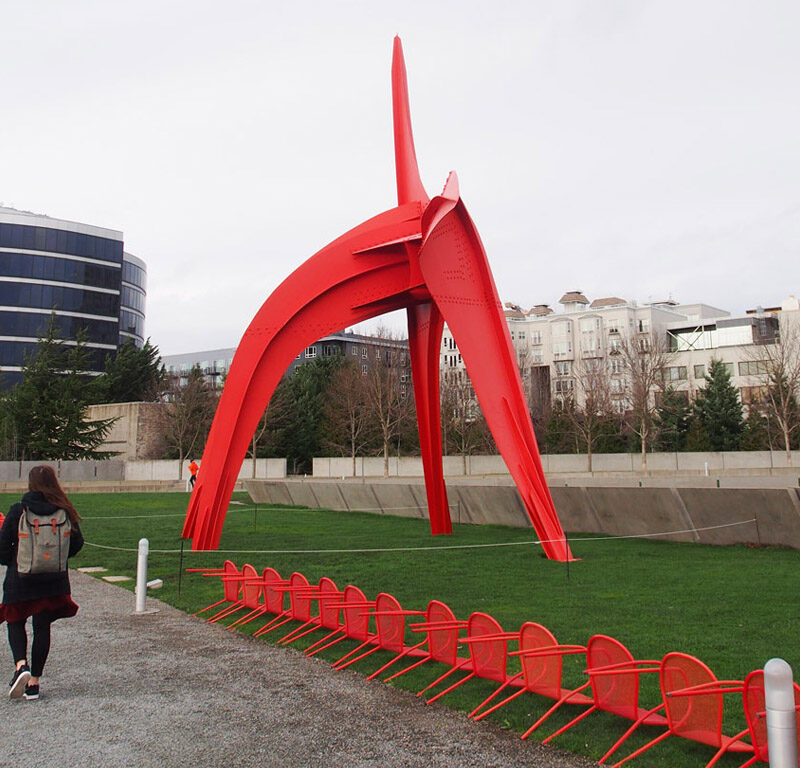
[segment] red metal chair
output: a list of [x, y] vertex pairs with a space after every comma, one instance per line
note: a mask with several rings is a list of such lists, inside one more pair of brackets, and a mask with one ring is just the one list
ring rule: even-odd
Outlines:
[[668, 720], [664, 717], [639, 706], [639, 677], [641, 673], [658, 672], [660, 668], [660, 660], [635, 660], [629, 650], [616, 639], [605, 635], [594, 635], [589, 641], [586, 648], [589, 681], [570, 694], [566, 694], [540, 718], [540, 723], [574, 695], [591, 686], [592, 704], [588, 709], [544, 739], [542, 743], [547, 743], [573, 726], [595, 711], [604, 711], [635, 722], [643, 717], [642, 724], [666, 726]]
[[240, 572], [234, 563], [229, 560], [225, 560], [222, 568], [216, 569], [206, 569], [194, 568], [186, 569], [186, 573], [201, 573], [203, 577], [207, 577], [220, 578], [223, 585], [223, 598], [201, 609], [193, 614], [196, 616], [226, 603], [235, 603], [238, 599], [240, 588], [240, 582], [236, 579], [229, 578], [223, 580], [222, 576], [240, 576]]
[[740, 740], [741, 734], [731, 737], [722, 734], [723, 698], [725, 693], [742, 691], [743, 681], [719, 681], [708, 667], [699, 659], [679, 652], [673, 652], [666, 655], [660, 665], [660, 680], [663, 702], [639, 718], [599, 761], [602, 765], [652, 713], [665, 709], [667, 719], [667, 730], [614, 765], [620, 766], [672, 735], [717, 748], [717, 752], [707, 766], [712, 766], [725, 752], [754, 753], [754, 747]]
[[247, 565], [243, 567], [243, 573], [241, 598], [243, 603], [242, 608], [250, 610], [244, 615], [235, 620], [228, 625], [228, 630], [234, 630], [238, 627], [263, 614], [266, 610], [262, 601], [264, 580], [263, 582], [263, 577], [259, 577], [256, 570], [251, 566]]
[[210, 623], [215, 623], [244, 609], [250, 608], [248, 602], [257, 604], [260, 587], [255, 587], [255, 596], [252, 589], [245, 591], [245, 584], [251, 584], [258, 581], [258, 575], [256, 570], [251, 564], [245, 564], [240, 572], [233, 574], [225, 573], [220, 577], [224, 584], [232, 584], [237, 591], [238, 598], [220, 611], [205, 620]]
[[[361, 589], [353, 585], [348, 585], [343, 592], [343, 597], [341, 601], [331, 605], [341, 608], [344, 616], [344, 623], [340, 628], [333, 630], [316, 643], [306, 649], [305, 655], [310, 657], [346, 639], [352, 639], [363, 642], [370, 635], [369, 630], [370, 619], [369, 612], [374, 606], [374, 601], [368, 601]], [[348, 654], [333, 665], [347, 658]]]
[[[405, 622], [406, 616], [423, 616], [425, 612], [402, 609], [400, 603], [393, 595], [386, 593], [378, 593], [375, 602], [375, 608], [370, 614], [375, 620], [376, 634], [368, 638], [350, 654], [351, 658], [344, 663], [334, 665], [338, 669], [343, 669], [349, 666], [379, 650], [385, 650], [398, 654], [393, 660], [402, 655], [412, 655], [425, 645], [425, 640], [407, 649], [405, 642]], [[383, 665], [377, 672], [371, 674], [367, 679], [372, 679], [376, 674], [384, 670], [387, 665]], [[352, 656], [368, 645], [374, 646], [353, 657]]]
[[[470, 667], [467, 675], [426, 701], [426, 705], [432, 703], [473, 678], [478, 677], [498, 682], [503, 686], [519, 681], [520, 675], [507, 676], [507, 644], [509, 636], [495, 619], [487, 614], [474, 611], [467, 620], [467, 636], [458, 642], [468, 643], [470, 655]], [[471, 717], [486, 702], [483, 702], [470, 713]]]
[[[467, 626], [467, 621], [457, 621], [453, 612], [446, 604], [433, 599], [428, 605], [426, 612], [426, 622], [411, 624], [410, 629], [415, 632], [426, 632], [427, 651], [419, 660], [386, 678], [384, 682], [393, 680], [430, 661], [438, 662], [448, 666], [449, 670], [420, 691], [416, 696], [420, 696], [426, 691], [440, 682], [454, 672], [464, 668], [470, 664], [470, 658], [458, 658], [458, 648], [459, 632]], [[392, 661], [398, 660], [402, 655]]]
[[[748, 675], [744, 682], [743, 689], [743, 704], [748, 727], [747, 731], [740, 735], [749, 734], [754, 750], [753, 756], [740, 767], [747, 768], [757, 762], [769, 763], [769, 754], [767, 737], [766, 710], [764, 687], [764, 675], [763, 670], [755, 670]], [[794, 682], [794, 692], [796, 716], [796, 732], [798, 736], [800, 750], [800, 686]]]
[[[533, 622], [526, 622], [520, 629], [518, 635], [519, 648], [508, 656], [519, 656], [521, 663], [521, 688], [488, 709], [473, 716], [476, 721], [484, 718], [501, 707], [527, 692], [555, 699], [558, 703], [589, 704], [592, 699], [579, 692], [562, 687], [562, 678], [563, 656], [570, 654], [578, 654], [587, 652], [584, 646], [558, 644], [554, 635], [543, 625]], [[504, 685], [480, 705], [476, 713], [504, 689]], [[521, 738], [526, 739], [545, 718], [540, 718]]]
[[319, 629], [337, 629], [341, 627], [341, 601], [344, 593], [339, 591], [332, 579], [323, 576], [315, 587], [311, 587], [307, 595], [309, 599], [317, 601], [318, 605], [318, 611], [316, 616], [312, 616], [308, 621], [293, 630], [279, 640], [278, 645], [287, 645]]
[[282, 611], [253, 634], [253, 637], [260, 637], [293, 620], [304, 622], [310, 618], [310, 600], [307, 594], [310, 586], [306, 577], [302, 573], [293, 572], [289, 579], [288, 584], [272, 585], [271, 589], [279, 593], [288, 592], [290, 599], [290, 605], [288, 609]]

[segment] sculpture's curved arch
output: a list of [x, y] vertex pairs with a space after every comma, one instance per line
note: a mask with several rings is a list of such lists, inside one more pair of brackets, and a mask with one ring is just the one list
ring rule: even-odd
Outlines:
[[332, 332], [398, 308], [406, 308], [409, 326], [409, 346], [432, 533], [450, 533], [451, 525], [442, 470], [439, 401], [439, 354], [443, 322], [447, 323], [460, 350], [484, 414], [548, 557], [563, 560], [572, 558], [544, 478], [508, 328], [480, 238], [460, 198], [456, 176], [452, 173], [442, 194], [429, 201], [419, 177], [410, 122], [405, 71], [400, 44], [396, 38], [392, 71], [398, 206], [359, 225], [318, 252], [296, 270], [269, 297], [250, 324], [236, 352], [211, 429], [182, 533], [193, 540], [193, 549], [218, 548], [227, 505], [254, 430], [279, 381], [293, 358], [308, 345]]

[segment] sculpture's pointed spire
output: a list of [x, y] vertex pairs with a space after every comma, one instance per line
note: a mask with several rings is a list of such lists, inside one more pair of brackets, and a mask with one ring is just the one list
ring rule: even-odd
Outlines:
[[417, 200], [427, 204], [429, 200], [420, 177], [414, 145], [411, 123], [406, 72], [400, 38], [396, 36], [394, 42], [392, 69], [392, 88], [395, 153], [398, 205]]

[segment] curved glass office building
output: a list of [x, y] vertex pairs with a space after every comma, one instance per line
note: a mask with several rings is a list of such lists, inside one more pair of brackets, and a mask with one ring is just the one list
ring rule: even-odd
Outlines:
[[122, 232], [0, 207], [0, 387], [8, 388], [19, 380], [26, 355], [33, 353], [50, 317], [54, 312], [59, 335], [68, 341], [74, 340], [82, 329], [91, 357], [92, 370], [103, 371], [106, 355], [128, 339], [140, 346], [144, 340], [146, 269], [143, 261], [124, 252]]

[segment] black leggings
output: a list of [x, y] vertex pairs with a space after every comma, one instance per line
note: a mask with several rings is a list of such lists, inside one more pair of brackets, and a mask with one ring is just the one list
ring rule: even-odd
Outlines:
[[[50, 648], [50, 630], [51, 624], [54, 620], [50, 611], [43, 611], [32, 616], [33, 638], [31, 650], [30, 669], [32, 677], [40, 677], [42, 673]], [[26, 622], [24, 620], [8, 624], [8, 637], [15, 664], [20, 661], [28, 659], [27, 652], [28, 639], [25, 626]]]

